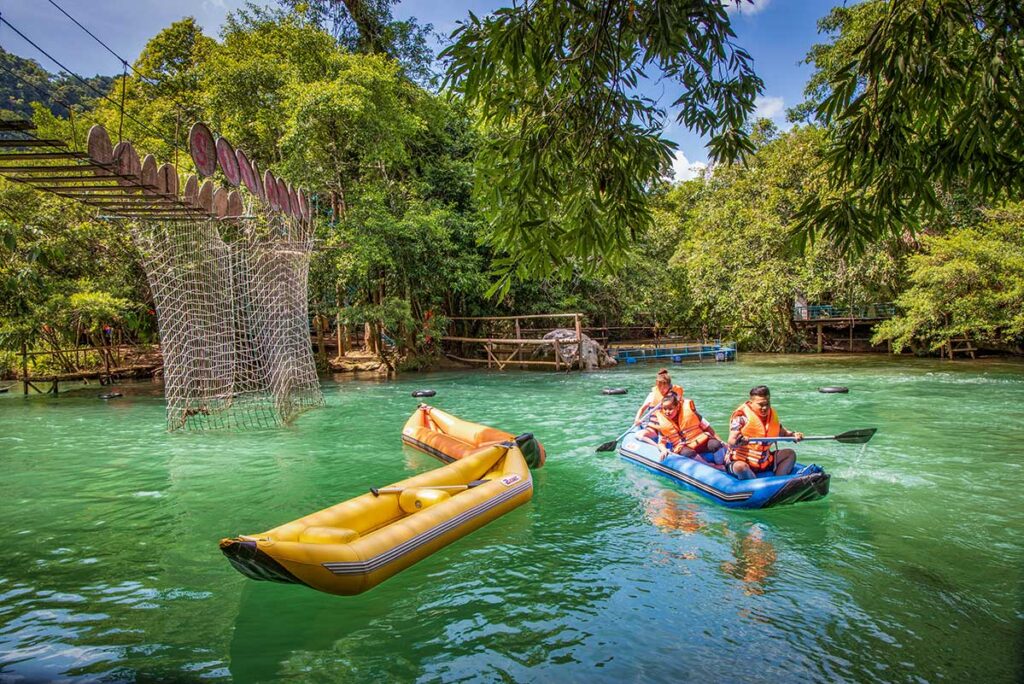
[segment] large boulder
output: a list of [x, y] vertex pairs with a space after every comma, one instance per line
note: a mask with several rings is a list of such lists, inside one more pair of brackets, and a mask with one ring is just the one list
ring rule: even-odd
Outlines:
[[[543, 340], [559, 340], [558, 352], [560, 361], [568, 367], [577, 364], [581, 352], [578, 347], [582, 346], [582, 356], [584, 368], [588, 370], [611, 367], [617, 365], [616, 359], [607, 353], [603, 347], [585, 334], [581, 335], [582, 345], [575, 343], [576, 333], [574, 329], [557, 328], [544, 335]], [[554, 354], [554, 344], [549, 345], [538, 345], [534, 353], [534, 357], [544, 357], [551, 358]], [[561, 340], [572, 340], [574, 341], [562, 344]]]

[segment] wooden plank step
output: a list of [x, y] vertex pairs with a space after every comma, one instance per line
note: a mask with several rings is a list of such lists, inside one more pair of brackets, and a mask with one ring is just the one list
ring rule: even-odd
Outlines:
[[[0, 174], [17, 173], [46, 173], [69, 172], [81, 172], [91, 170], [111, 170], [112, 165], [102, 165], [91, 162], [76, 165], [54, 166], [42, 165], [20, 166], [0, 166]], [[6, 159], [7, 155], [0, 155], [0, 160]]]
[[36, 126], [32, 121], [24, 120], [0, 120], [0, 131], [24, 131], [35, 130]]
[[54, 139], [0, 139], [0, 148], [35, 147], [55, 147], [66, 148], [66, 145], [63, 141]]
[[[0, 154], [0, 161], [5, 162], [29, 160], [48, 160], [71, 159], [88, 159], [88, 155], [82, 152], [66, 151], [60, 152], [52, 152], [8, 153]], [[1, 170], [7, 167], [0, 167]]]

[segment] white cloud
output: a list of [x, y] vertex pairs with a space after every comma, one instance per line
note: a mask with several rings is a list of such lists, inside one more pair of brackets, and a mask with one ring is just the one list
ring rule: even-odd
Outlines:
[[763, 10], [770, 4], [771, 0], [739, 0], [722, 0], [722, 3], [726, 8], [729, 13], [749, 15], [757, 14]]
[[674, 155], [672, 166], [676, 181], [683, 181], [690, 180], [699, 176], [707, 166], [707, 162], [699, 161], [690, 162], [682, 150], [677, 150]]
[[785, 105], [783, 97], [770, 97], [758, 96], [755, 100], [755, 110], [753, 116], [754, 119], [766, 118], [770, 119], [774, 119], [784, 112]]

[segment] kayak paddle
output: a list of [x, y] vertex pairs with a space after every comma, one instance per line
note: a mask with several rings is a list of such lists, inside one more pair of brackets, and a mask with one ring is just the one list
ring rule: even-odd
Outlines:
[[[635, 428], [638, 423], [634, 423], [614, 440], [602, 444], [595, 450], [598, 452], [605, 452], [614, 451], [619, 441], [627, 434]], [[639, 422], [642, 422], [646, 419], [658, 408], [656, 407], [651, 407], [641, 418]]]
[[[866, 443], [870, 440], [877, 430], [877, 428], [869, 428], [848, 431], [834, 436], [813, 436], [805, 437], [800, 441], [811, 441], [834, 440], [846, 444], [861, 444]], [[778, 437], [750, 438], [746, 441], [753, 443], [796, 442], [796, 437]]]
[[[446, 485], [428, 486], [410, 487], [413, 489], [430, 489], [452, 491], [461, 491], [476, 487], [490, 481], [487, 479], [473, 480], [466, 484], [458, 485]], [[382, 494], [399, 494], [410, 488], [400, 487], [387, 487], [383, 488], [370, 488], [370, 492], [376, 497]]]

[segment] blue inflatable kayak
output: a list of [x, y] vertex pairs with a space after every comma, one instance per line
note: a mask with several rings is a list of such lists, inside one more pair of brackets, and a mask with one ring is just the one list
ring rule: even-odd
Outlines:
[[623, 438], [619, 451], [621, 457], [655, 473], [669, 478], [719, 504], [732, 508], [760, 508], [820, 499], [828, 494], [830, 476], [817, 466], [794, 465], [792, 473], [785, 476], [765, 475], [749, 480], [740, 480], [725, 472], [683, 456], [671, 455], [661, 462], [659, 447], [637, 439], [634, 429]]

